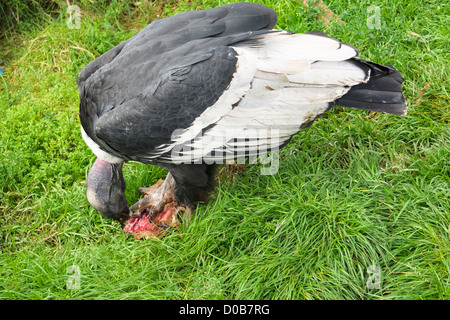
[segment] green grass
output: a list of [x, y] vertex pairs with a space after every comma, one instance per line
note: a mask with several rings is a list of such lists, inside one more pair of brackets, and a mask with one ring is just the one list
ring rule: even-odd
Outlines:
[[[404, 117], [380, 114], [368, 117], [368, 112], [336, 108], [322, 117], [310, 128], [296, 135], [290, 144], [280, 152], [280, 168], [276, 175], [260, 176], [261, 165], [249, 166], [247, 171], [222, 180], [209, 204], [199, 209], [190, 223], [161, 239], [142, 241], [126, 237], [117, 223], [104, 218], [89, 206], [85, 196], [86, 175], [95, 158], [80, 137], [78, 115], [79, 98], [75, 79], [79, 70], [91, 60], [132, 35], [158, 15], [164, 17], [186, 10], [211, 7], [231, 1], [166, 2], [164, 6], [153, 2], [112, 1], [96, 6], [87, 0], [76, 2], [82, 10], [81, 29], [67, 28], [64, 2], [42, 19], [19, 25], [10, 17], [1, 42], [0, 65], [7, 66], [0, 80], [0, 188], [0, 299], [450, 299], [450, 169], [450, 114], [448, 90], [449, 7], [437, 1], [414, 2], [400, 0], [379, 2], [381, 28], [372, 30], [366, 26], [370, 1], [325, 1], [345, 23], [324, 25], [315, 18], [320, 10], [309, 10], [300, 6], [298, 1], [257, 1], [275, 8], [279, 15], [278, 28], [298, 32], [321, 30], [358, 48], [362, 58], [393, 65], [403, 73], [405, 95], [410, 106], [418, 101], [421, 89], [428, 84], [418, 104]], [[138, 187], [152, 184], [166, 173], [159, 168], [129, 162], [125, 167], [128, 200], [133, 203], [139, 199]], [[66, 269], [72, 265], [79, 266], [81, 278], [80, 289], [69, 290], [66, 283], [70, 276]], [[374, 265], [381, 269], [380, 287], [370, 289], [368, 267]], [[60, 2], [46, 1], [50, 8]]]

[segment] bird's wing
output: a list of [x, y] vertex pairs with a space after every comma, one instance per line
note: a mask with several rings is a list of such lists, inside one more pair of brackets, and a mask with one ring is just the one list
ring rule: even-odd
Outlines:
[[80, 119], [83, 131], [95, 148], [123, 159], [142, 161], [156, 156], [155, 148], [171, 141], [172, 132], [178, 128], [185, 129], [210, 106], [216, 102], [229, 85], [236, 70], [236, 52], [228, 45], [268, 31], [276, 25], [276, 13], [271, 9], [260, 5], [248, 3], [238, 3], [207, 10], [186, 12], [164, 19], [155, 21], [127, 41], [103, 56], [95, 60], [81, 71], [78, 78], [80, 97]]
[[247, 156], [256, 156], [277, 149], [287, 143], [293, 135], [303, 128], [309, 125], [332, 106], [334, 101], [342, 96], [353, 86], [368, 81], [370, 69], [353, 59], [357, 54], [357, 50], [353, 47], [342, 43], [321, 33], [295, 34], [284, 32], [278, 32], [261, 35], [251, 40], [234, 44], [230, 47], [237, 52], [237, 67], [229, 86], [214, 104], [208, 108], [188, 127], [175, 132], [170, 143], [160, 145], [155, 149], [153, 154], [158, 160], [176, 163], [220, 162], [226, 159], [234, 159]]

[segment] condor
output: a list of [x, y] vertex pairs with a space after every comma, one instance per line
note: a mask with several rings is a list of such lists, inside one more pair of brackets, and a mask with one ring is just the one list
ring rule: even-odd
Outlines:
[[[80, 116], [82, 136], [97, 158], [89, 173], [87, 183], [87, 198], [92, 206], [106, 216], [130, 224], [127, 230], [136, 234], [158, 226], [166, 227], [174, 221], [175, 208], [192, 208], [199, 203], [207, 200], [215, 164], [227, 159], [256, 156], [285, 146], [295, 134], [333, 107], [338, 106], [402, 115], [406, 114], [407, 108], [402, 91], [402, 76], [394, 67], [381, 65], [357, 58], [357, 49], [317, 31], [301, 34], [274, 30], [278, 16], [271, 8], [251, 3], [235, 3], [207, 10], [186, 12], [153, 22], [131, 38], [115, 47], [90, 63], [80, 71], [77, 80], [80, 96]], [[134, 161], [159, 166], [168, 170], [167, 178], [153, 187], [141, 189], [147, 195], [129, 209], [124, 193], [126, 185], [122, 173], [123, 162]], [[273, 132], [278, 134], [255, 135], [260, 131]]]

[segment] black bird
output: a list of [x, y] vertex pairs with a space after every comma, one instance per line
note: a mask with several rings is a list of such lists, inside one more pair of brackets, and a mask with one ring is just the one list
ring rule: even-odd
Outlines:
[[[97, 158], [89, 173], [87, 183], [87, 197], [91, 205], [105, 216], [125, 223], [130, 217], [130, 212], [144, 208], [150, 209], [153, 216], [163, 211], [166, 204], [173, 203], [191, 206], [206, 200], [214, 164], [242, 157], [253, 157], [284, 147], [295, 133], [311, 125], [315, 119], [336, 105], [346, 107], [402, 115], [406, 114], [407, 108], [402, 91], [402, 76], [394, 67], [381, 65], [357, 58], [358, 53], [355, 47], [340, 42], [319, 31], [298, 34], [273, 29], [277, 21], [277, 14], [268, 7], [251, 3], [235, 3], [207, 10], [184, 12], [171, 17], [155, 21], [126, 41], [113, 48], [90, 63], [80, 71], [77, 80], [80, 96], [80, 116], [82, 136]], [[160, 166], [169, 172], [164, 182], [151, 189], [145, 189], [147, 196], [129, 209], [124, 193], [125, 183], [122, 173], [122, 164], [128, 160]]]

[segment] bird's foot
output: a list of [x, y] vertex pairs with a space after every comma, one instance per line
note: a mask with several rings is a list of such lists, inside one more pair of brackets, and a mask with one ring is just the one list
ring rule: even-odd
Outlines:
[[148, 188], [141, 188], [138, 190], [146, 196], [130, 207], [132, 214], [130, 218], [125, 224], [124, 231], [131, 234], [136, 238], [141, 239], [146, 239], [150, 237], [160, 237], [164, 231], [168, 229], [175, 228], [180, 224], [180, 219], [186, 220], [190, 217], [192, 210], [189, 206], [180, 204], [175, 195], [175, 181], [169, 173], [165, 180], [160, 179], [156, 184]]

